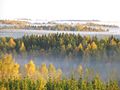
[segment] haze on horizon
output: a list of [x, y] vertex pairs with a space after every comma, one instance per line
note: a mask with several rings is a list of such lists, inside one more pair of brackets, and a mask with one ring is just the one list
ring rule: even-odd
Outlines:
[[119, 4], [119, 0], [0, 0], [0, 19], [8, 19], [25, 18], [33, 19], [50, 20], [73, 20], [71, 19], [78, 20], [95, 20], [112, 21], [120, 21], [120, 15], [119, 10], [120, 6]]

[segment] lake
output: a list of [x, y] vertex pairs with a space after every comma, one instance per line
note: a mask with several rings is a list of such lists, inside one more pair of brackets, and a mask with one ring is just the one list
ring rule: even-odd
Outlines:
[[112, 35], [116, 37], [116, 38], [120, 38], [120, 30], [119, 32], [120, 29], [115, 30], [117, 29], [113, 30], [112, 30], [104, 32], [92, 32], [78, 31], [62, 31], [48, 30], [0, 30], [0, 37], [7, 37], [20, 38], [24, 36], [25, 35], [43, 35], [54, 34], [58, 33], [59, 34], [63, 33], [68, 34], [76, 34], [74, 35], [80, 34], [82, 36], [88, 35], [91, 36], [97, 36], [99, 38], [108, 37]]

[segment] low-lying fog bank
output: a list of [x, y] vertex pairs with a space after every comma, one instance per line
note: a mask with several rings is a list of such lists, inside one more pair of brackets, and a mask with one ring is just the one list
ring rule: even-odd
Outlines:
[[106, 61], [108, 62], [104, 61], [92, 61], [86, 60], [88, 61], [81, 60], [81, 61], [77, 59], [72, 60], [60, 58], [48, 57], [47, 58], [39, 56], [38, 57], [30, 55], [31, 56], [27, 55], [28, 56], [15, 55], [17, 56], [13, 56], [17, 63], [19, 63], [23, 68], [25, 64], [26, 64], [31, 60], [33, 60], [36, 66], [38, 67], [42, 64], [45, 63], [48, 67], [50, 63], [51, 64], [52, 64], [57, 68], [61, 68], [64, 76], [68, 75], [66, 76], [73, 74], [77, 77], [76, 74], [77, 67], [80, 65], [82, 65], [84, 70], [88, 69], [92, 71], [90, 72], [94, 75], [93, 76], [98, 73], [104, 81], [105, 80], [111, 79], [114, 80], [120, 80], [120, 71], [119, 67], [120, 63], [119, 61]]

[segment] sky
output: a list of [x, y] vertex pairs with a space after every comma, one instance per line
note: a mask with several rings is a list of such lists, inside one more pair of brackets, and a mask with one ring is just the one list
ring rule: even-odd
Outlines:
[[120, 21], [120, 11], [119, 13], [120, 5], [120, 0], [0, 0], [0, 19], [8, 19], [25, 18], [33, 19], [50, 20], [62, 20], [75, 19], [84, 20], [95, 20], [112, 21]]

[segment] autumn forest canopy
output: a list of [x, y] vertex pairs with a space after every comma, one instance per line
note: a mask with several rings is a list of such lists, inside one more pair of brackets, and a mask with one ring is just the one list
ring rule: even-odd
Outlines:
[[119, 4], [120, 0], [0, 0], [0, 90], [120, 90], [120, 16], [119, 11], [120, 6]]
[[[99, 72], [95, 73], [91, 68], [84, 67], [80, 64], [75, 68], [67, 76], [64, 74], [68, 73], [64, 71], [60, 68], [56, 67], [51, 63], [52, 64], [40, 63], [39, 65], [34, 63], [34, 59], [30, 60], [26, 63], [21, 65], [17, 62], [17, 58], [14, 58], [14, 56], [26, 57], [29, 56], [39, 57], [39, 59], [44, 57], [48, 59], [48, 60], [53, 59], [53, 61], [55, 61], [60, 62], [65, 60], [69, 61], [80, 62], [89, 62], [87, 63], [96, 62], [103, 62], [108, 63], [115, 62], [119, 62], [120, 46], [120, 39], [116, 38], [113, 36], [100, 39], [95, 36], [94, 37], [77, 35], [71, 34], [65, 34], [61, 33], [63, 34], [56, 34], [40, 35], [42, 36], [37, 35], [25, 36], [21, 38], [5, 37], [0, 37], [0, 90], [120, 90], [119, 75], [118, 77], [116, 76], [120, 74], [119, 73], [115, 76], [111, 75], [105, 80], [100, 76]], [[22, 59], [21, 62], [23, 62]]]
[[56, 58], [60, 57], [64, 59], [68, 59], [72, 60], [76, 59], [79, 61], [89, 60], [90, 61], [111, 61], [119, 61], [120, 47], [120, 40], [112, 36], [108, 38], [98, 39], [95, 35], [94, 37], [77, 35], [71, 34], [48, 34], [50, 35], [45, 35], [39, 36], [37, 35], [25, 36], [21, 38], [15, 39], [11, 37], [1, 37], [0, 40], [0, 51], [1, 55], [4, 54], [9, 53], [13, 54], [28, 55], [32, 55], [44, 57], [52, 57]]
[[13, 59], [11, 55], [4, 55], [4, 56], [0, 58], [0, 89], [3, 90], [120, 90], [119, 83], [118, 81], [114, 80], [103, 81], [99, 75], [100, 74], [93, 75], [93, 71], [92, 71], [88, 68], [85, 69], [80, 65], [76, 68], [75, 73], [77, 74], [78, 78], [77, 80], [74, 76], [74, 74], [69, 77], [63, 77], [63, 74], [61, 69], [56, 69], [54, 65], [52, 64], [51, 64], [48, 66], [47, 67], [45, 63], [42, 64], [38, 67], [35, 65], [33, 60], [29, 60], [31, 61], [29, 62], [22, 67]]

